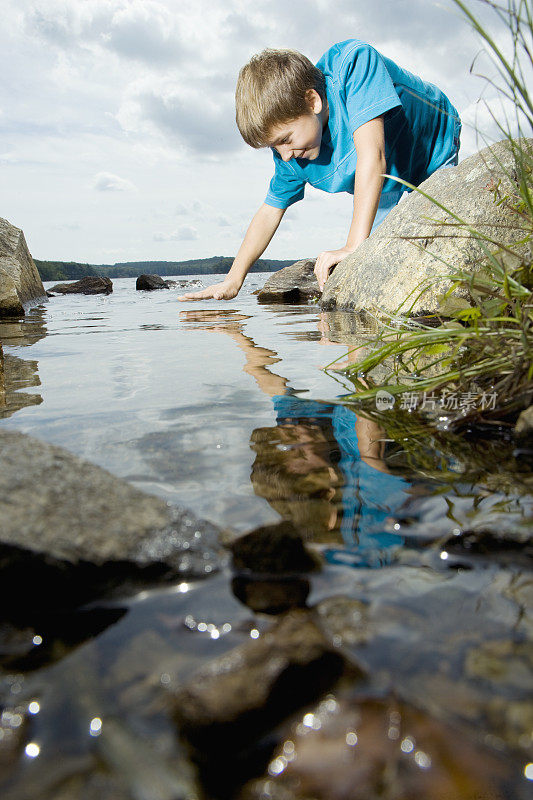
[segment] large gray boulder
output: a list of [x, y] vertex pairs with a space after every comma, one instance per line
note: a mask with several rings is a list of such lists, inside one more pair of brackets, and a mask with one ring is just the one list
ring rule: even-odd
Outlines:
[[0, 218], [0, 317], [23, 316], [28, 309], [46, 301], [46, 293], [37, 269], [27, 246], [22, 230], [10, 224], [7, 220]]
[[2, 346], [0, 342], [0, 409], [5, 406], [5, 387], [4, 364], [4, 359]]
[[[126, 482], [62, 449], [17, 432], [0, 430], [0, 560], [2, 564], [2, 581], [0, 587], [0, 602], [29, 602], [42, 593], [42, 603], [74, 604], [95, 591], [95, 584], [121, 584], [144, 573], [146, 577], [200, 577], [216, 571], [221, 562], [223, 549], [218, 543], [218, 531], [213, 525], [196, 519], [184, 509], [171, 506], [162, 499], [143, 493]], [[27, 590], [31, 580], [32, 592]]]
[[[371, 236], [337, 266], [327, 282], [322, 297], [322, 307], [326, 309], [338, 308], [390, 313], [400, 308], [402, 313], [447, 312], [441, 298], [452, 283], [443, 277], [453, 268], [464, 269], [471, 273], [478, 269], [483, 258], [479, 242], [466, 230], [456, 225], [454, 217], [417, 192], [413, 192], [403, 199]], [[513, 180], [515, 160], [509, 143], [505, 139], [466, 159], [456, 167], [439, 170], [418, 187], [484, 235], [505, 246], [512, 246], [526, 235], [521, 217], [505, 201], [497, 202], [501, 198], [517, 192]], [[417, 300], [421, 282], [429, 282], [428, 290]], [[527, 146], [533, 147], [533, 140], [527, 140]]]

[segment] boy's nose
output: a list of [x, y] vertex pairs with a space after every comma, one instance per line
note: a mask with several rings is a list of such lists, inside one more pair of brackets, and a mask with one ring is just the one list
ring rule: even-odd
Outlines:
[[277, 148], [279, 154], [284, 162], [290, 160], [293, 156], [293, 150], [291, 146], [285, 145], [279, 145]]

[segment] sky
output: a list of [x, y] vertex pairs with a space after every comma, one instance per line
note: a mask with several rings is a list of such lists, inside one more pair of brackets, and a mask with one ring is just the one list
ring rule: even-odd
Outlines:
[[[332, 43], [355, 37], [367, 41], [401, 66], [440, 86], [463, 117], [462, 159], [484, 145], [476, 139], [475, 122], [490, 141], [494, 125], [480, 97], [490, 100], [495, 91], [469, 69], [482, 45], [451, 0], [253, 0], [57, 0], [2, 0], [0, 47], [0, 215], [24, 231], [32, 256], [37, 259], [105, 263], [146, 260], [178, 260], [235, 255], [251, 218], [263, 201], [274, 168], [270, 149], [254, 150], [243, 143], [235, 123], [234, 90], [239, 69], [253, 54], [269, 46], [298, 49], [315, 62]], [[312, 189], [287, 212], [264, 257], [283, 259], [314, 257], [319, 251], [343, 246], [351, 220], [351, 195], [331, 195]], [[490, 74], [491, 64], [480, 55], [475, 68]], [[478, 11], [480, 0], [469, 0], [469, 6]]]

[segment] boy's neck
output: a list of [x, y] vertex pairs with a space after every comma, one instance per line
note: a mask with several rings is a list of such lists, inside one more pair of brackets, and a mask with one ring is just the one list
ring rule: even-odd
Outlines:
[[328, 124], [329, 118], [329, 105], [327, 99], [328, 98], [325, 98], [322, 111], [321, 113], [322, 119], [322, 130], [324, 131], [326, 128]]

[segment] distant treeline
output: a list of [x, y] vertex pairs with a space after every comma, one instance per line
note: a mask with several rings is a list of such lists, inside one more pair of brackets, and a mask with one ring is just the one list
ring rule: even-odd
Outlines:
[[[164, 276], [202, 274], [225, 273], [230, 267], [233, 261], [232, 257], [211, 257], [209, 258], [175, 262], [163, 261], [145, 261], [116, 263], [112, 265], [102, 264], [98, 265], [73, 262], [41, 261], [34, 260], [43, 281], [53, 281], [78, 279], [85, 276], [93, 276], [98, 275], [112, 278], [137, 277], [142, 274], [156, 274]], [[271, 272], [292, 264], [297, 259], [285, 260], [259, 259], [252, 268], [251, 272]]]

